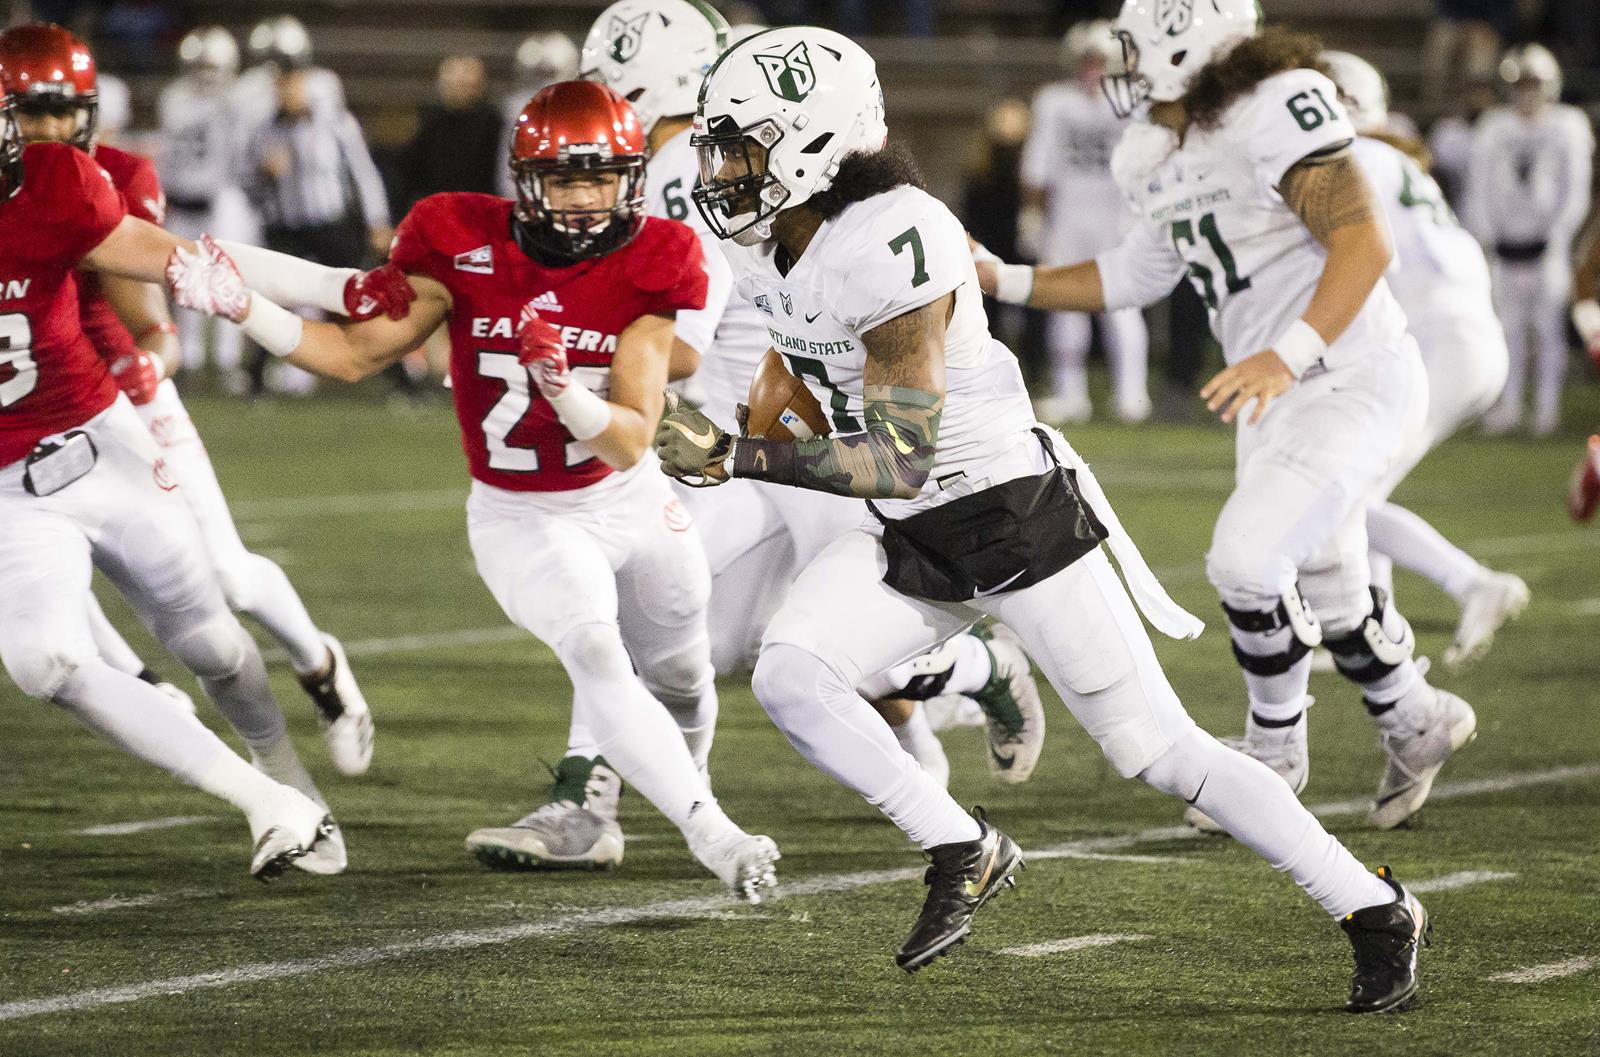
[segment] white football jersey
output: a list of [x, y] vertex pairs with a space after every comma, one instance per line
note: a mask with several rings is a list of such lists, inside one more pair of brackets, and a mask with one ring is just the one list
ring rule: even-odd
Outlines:
[[194, 77], [180, 77], [162, 90], [159, 100], [159, 147], [155, 157], [165, 192], [180, 208], [184, 202], [209, 203], [220, 189], [237, 183], [236, 163], [240, 153], [238, 119], [225, 89], [201, 91]]
[[691, 197], [698, 177], [698, 160], [691, 144], [691, 130], [685, 129], [664, 143], [650, 159], [647, 169], [647, 208], [650, 214], [688, 224], [700, 238], [710, 279], [705, 310], [677, 313], [676, 334], [703, 354], [697, 377], [704, 390], [704, 412], [725, 428], [734, 428], [734, 404], [747, 401], [750, 384], [760, 360], [771, 345], [763, 318], [752, 305], [733, 293], [733, 278], [723, 242], [711, 233]]
[[1396, 255], [1385, 277], [1413, 330], [1436, 315], [1491, 304], [1490, 276], [1487, 262], [1475, 239], [1459, 224], [1436, 182], [1408, 155], [1382, 140], [1360, 137], [1352, 149], [1383, 208], [1393, 236]]
[[863, 432], [864, 334], [887, 321], [955, 292], [955, 308], [948, 324], [945, 349], [946, 395], [932, 474], [917, 499], [877, 503], [885, 516], [899, 517], [1037, 470], [1039, 443], [1030, 431], [1035, 421], [1015, 356], [989, 333], [966, 232], [948, 208], [923, 190], [903, 186], [854, 204], [822, 224], [800, 259], [785, 274], [778, 269], [776, 240], [749, 249], [727, 243], [738, 292], [762, 313], [772, 344], [818, 399], [838, 434]]
[[[1213, 329], [1230, 364], [1267, 349], [1305, 312], [1323, 271], [1327, 253], [1283, 199], [1277, 188], [1287, 170], [1305, 157], [1350, 143], [1357, 138], [1331, 81], [1316, 71], [1297, 69], [1267, 78], [1229, 108], [1216, 130], [1190, 129], [1181, 145], [1170, 131], [1146, 123], [1130, 128], [1113, 159], [1119, 183], [1140, 221], [1119, 247], [1096, 257], [1108, 309], [1149, 304], [1167, 295], [1184, 272], [1208, 306]], [[1381, 278], [1359, 314], [1322, 359], [1329, 368], [1403, 343], [1406, 321], [1386, 283]]]
[[1047, 263], [1070, 263], [1115, 246], [1128, 225], [1128, 216], [1111, 170], [1111, 156], [1126, 126], [1098, 90], [1091, 93], [1072, 81], [1045, 85], [1035, 98], [1031, 129], [1020, 161], [1023, 183], [1046, 191], [1047, 207], [1044, 255]]
[[1469, 228], [1487, 248], [1500, 243], [1548, 243], [1552, 251], [1565, 256], [1588, 210], [1594, 137], [1587, 117], [1575, 107], [1555, 103], [1532, 117], [1523, 117], [1512, 107], [1499, 107], [1485, 113], [1477, 125], [1472, 144], [1463, 210]]

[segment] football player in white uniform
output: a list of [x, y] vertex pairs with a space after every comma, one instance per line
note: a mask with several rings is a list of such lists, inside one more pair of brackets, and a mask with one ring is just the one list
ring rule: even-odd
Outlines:
[[[579, 50], [570, 37], [559, 31], [534, 32], [523, 39], [514, 54], [513, 86], [502, 98], [502, 112], [507, 128], [502, 143], [502, 153], [509, 156], [517, 116], [530, 98], [549, 84], [574, 78], [578, 73]], [[515, 181], [509, 169], [503, 169], [498, 178], [498, 193], [503, 197], [515, 197]]]
[[[1360, 687], [1388, 761], [1369, 820], [1380, 829], [1398, 827], [1419, 810], [1444, 762], [1476, 733], [1475, 714], [1462, 699], [1429, 685], [1413, 660], [1414, 635], [1385, 592], [1371, 584], [1365, 527], [1366, 507], [1426, 415], [1426, 378], [1404, 317], [1383, 277], [1394, 254], [1388, 227], [1350, 147], [1357, 136], [1329, 79], [1317, 71], [1317, 41], [1278, 30], [1260, 35], [1255, 0], [1220, 0], [1216, 16], [1184, 3], [1154, 7], [1145, 0], [1128, 0], [1118, 21], [1131, 71], [1107, 85], [1129, 107], [1149, 101], [1148, 119], [1133, 125], [1115, 157], [1121, 185], [1141, 221], [1120, 247], [1091, 261], [1056, 269], [999, 268], [994, 278], [1003, 299], [1055, 308], [1147, 303], [1165, 295], [1185, 271], [1206, 302], [1229, 365], [1201, 390], [1211, 409], [1239, 424], [1237, 484], [1219, 517], [1205, 567], [1221, 596], [1249, 696], [1245, 746], [1300, 791], [1309, 777], [1305, 719], [1311, 647], [1326, 643], [1340, 672]], [[1203, 809], [1190, 809], [1190, 822], [1205, 825]]]
[[[694, 371], [699, 405], [715, 421], [732, 422], [762, 359], [772, 345], [762, 310], [733, 292], [732, 274], [718, 239], [692, 204], [691, 195], [699, 174], [690, 133], [698, 92], [705, 73], [731, 42], [728, 24], [705, 0], [620, 0], [600, 13], [585, 40], [580, 65], [583, 77], [602, 82], [631, 101], [649, 138], [647, 204], [650, 214], [688, 223], [700, 236], [710, 277], [706, 309], [677, 315], [675, 376]], [[860, 503], [843, 497], [749, 482], [709, 491], [681, 487], [680, 494], [693, 511], [714, 577], [708, 620], [714, 662], [720, 675], [752, 669], [764, 630], [799, 572], [829, 543], [862, 522]], [[881, 709], [904, 747], [942, 781], [950, 768], [919, 701], [940, 693], [965, 693], [982, 707], [991, 741], [990, 771], [1006, 782], [1021, 782], [1030, 775], [1043, 745], [1045, 717], [1025, 654], [1004, 631], [985, 638], [962, 635], [928, 656], [873, 677], [863, 689], [873, 700], [886, 699]], [[710, 731], [715, 715], [679, 719]], [[593, 757], [592, 746], [573, 743], [568, 757]], [[578, 762], [563, 762], [562, 772], [579, 770]]]
[[[1044, 86], [1034, 98], [1031, 129], [1022, 156], [1021, 169], [1027, 213], [1044, 212], [1039, 248], [1040, 263], [1054, 265], [1083, 260], [1118, 244], [1129, 223], [1111, 168], [1111, 154], [1126, 125], [1111, 109], [1101, 89], [1101, 78], [1121, 62], [1110, 21], [1096, 20], [1073, 25], [1063, 41], [1063, 56], [1071, 79]], [[1036, 402], [1040, 417], [1047, 421], [1086, 422], [1091, 414], [1086, 365], [1091, 335], [1091, 316], [1083, 313], [1054, 313], [1049, 322], [1052, 394]], [[1147, 388], [1148, 332], [1141, 310], [1132, 307], [1099, 314], [1119, 419], [1132, 422], [1143, 421], [1152, 410]]]
[[929, 853], [928, 897], [896, 961], [913, 972], [963, 940], [976, 911], [1008, 882], [1022, 861], [1018, 846], [976, 812], [970, 816], [900, 748], [856, 689], [864, 678], [991, 613], [1011, 627], [1115, 769], [1221, 817], [1234, 836], [1298, 880], [1350, 933], [1359, 965], [1351, 1009], [1389, 1008], [1415, 991], [1415, 949], [1426, 919], [1419, 905], [1385, 876], [1368, 874], [1264, 765], [1221, 745], [1193, 723], [1165, 679], [1138, 613], [1099, 544], [1108, 540], [1141, 610], [1166, 634], [1193, 638], [1203, 626], [1168, 598], [1119, 524], [1088, 468], [1060, 435], [1037, 425], [1014, 356], [989, 335], [965, 231], [948, 209], [921, 189], [910, 156], [886, 143], [883, 103], [873, 60], [855, 42], [830, 31], [799, 26], [757, 35], [724, 53], [705, 81], [694, 125], [702, 178], [694, 196], [712, 230], [740, 247], [730, 252], [741, 294], [770, 304], [769, 334], [818, 398], [841, 415], [836, 434], [788, 443], [730, 435], [701, 412], [673, 401], [655, 436], [664, 471], [709, 485], [744, 476], [868, 500], [871, 518], [829, 546], [806, 568], [766, 632], [754, 677], [755, 695], [802, 755], [877, 807]]
[[1526, 380], [1530, 359], [1535, 365], [1533, 433], [1546, 436], [1559, 426], [1561, 394], [1568, 358], [1564, 316], [1572, 284], [1570, 254], [1588, 208], [1595, 140], [1588, 118], [1577, 108], [1559, 103], [1562, 79], [1555, 57], [1541, 45], [1531, 44], [1509, 50], [1501, 64], [1500, 77], [1509, 87], [1513, 102], [1486, 112], [1475, 130], [1463, 206], [1465, 224], [1484, 246], [1493, 263], [1495, 301], [1511, 353], [1509, 375], [1500, 400], [1485, 419], [1485, 428], [1494, 434], [1521, 428]]
[[1427, 151], [1413, 139], [1399, 139], [1389, 133], [1388, 88], [1381, 74], [1358, 55], [1329, 51], [1321, 58], [1359, 135], [1351, 148], [1383, 209], [1395, 242], [1395, 254], [1386, 278], [1420, 350], [1428, 379], [1428, 411], [1422, 430], [1409, 437], [1399, 458], [1377, 489], [1367, 517], [1373, 583], [1391, 593], [1393, 563], [1427, 577], [1461, 605], [1461, 619], [1444, 661], [1457, 668], [1484, 653], [1500, 625], [1522, 612], [1529, 599], [1528, 587], [1518, 576], [1489, 569], [1461, 550], [1416, 514], [1387, 500], [1388, 494], [1432, 448], [1489, 408], [1505, 384], [1508, 358], [1503, 332], [1493, 309], [1489, 269], [1475, 240], [1457, 223], [1438, 186], [1416, 158]]

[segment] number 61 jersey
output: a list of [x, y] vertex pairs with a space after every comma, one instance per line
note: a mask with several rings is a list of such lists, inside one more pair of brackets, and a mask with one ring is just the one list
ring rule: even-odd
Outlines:
[[[1185, 272], [1210, 311], [1212, 327], [1230, 364], [1267, 349], [1306, 311], [1328, 255], [1277, 190], [1287, 170], [1305, 158], [1346, 148], [1357, 136], [1330, 80], [1316, 71], [1300, 68], [1268, 77], [1231, 105], [1215, 129], [1190, 128], [1180, 146], [1171, 131], [1143, 121], [1130, 126], [1113, 157], [1113, 170], [1124, 195], [1141, 221], [1120, 246], [1096, 257], [1108, 309], [1147, 304], [1166, 296]], [[1405, 318], [1382, 279], [1352, 324], [1331, 347], [1323, 362], [1330, 368], [1404, 341]]]
[[954, 311], [947, 325], [944, 356], [946, 391], [932, 474], [916, 500], [878, 502], [886, 516], [902, 517], [950, 497], [984, 487], [996, 460], [1020, 447], [1038, 450], [1029, 432], [1035, 420], [1016, 359], [1006, 347], [990, 335], [965, 230], [948, 208], [920, 188], [901, 186], [846, 207], [821, 225], [800, 258], [789, 266], [775, 239], [750, 248], [723, 243], [735, 274], [736, 293], [753, 304], [766, 323], [773, 348], [817, 398], [838, 434], [862, 433], [865, 349], [861, 336], [885, 322], [955, 292]]
[[530, 259], [512, 235], [512, 201], [484, 194], [443, 193], [419, 201], [399, 226], [389, 260], [404, 272], [432, 278], [448, 289], [453, 300], [448, 323], [451, 346], [450, 375], [455, 406], [471, 476], [494, 487], [523, 492], [571, 491], [597, 483], [612, 473], [611, 468], [565, 430], [518, 360], [517, 328], [522, 307], [529, 304], [561, 333], [575, 381], [604, 397], [609, 394], [611, 363], [621, 333], [643, 316], [703, 308], [708, 282], [699, 241], [688, 226], [650, 217], [631, 243], [607, 255], [553, 268]]

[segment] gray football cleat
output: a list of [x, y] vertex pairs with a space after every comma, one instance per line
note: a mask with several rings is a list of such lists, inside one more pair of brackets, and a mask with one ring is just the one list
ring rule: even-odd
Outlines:
[[1001, 624], [996, 623], [973, 629], [972, 634], [983, 642], [991, 657], [992, 673], [988, 683], [972, 696], [986, 716], [989, 767], [992, 775], [1004, 783], [1019, 784], [1031, 777], [1043, 749], [1045, 733], [1045, 714], [1029, 660], [1014, 632]]
[[1434, 780], [1451, 755], [1476, 737], [1476, 716], [1471, 706], [1458, 696], [1423, 683], [1416, 692], [1432, 694], [1432, 700], [1407, 719], [1405, 724], [1380, 729], [1380, 743], [1388, 760], [1368, 819], [1375, 828], [1387, 830], [1403, 825], [1419, 811], [1428, 797]]
[[545, 803], [509, 826], [479, 828], [466, 838], [466, 849], [486, 866], [498, 869], [609, 869], [623, 861], [624, 839], [620, 826], [569, 800]]
[[319, 847], [337, 827], [324, 807], [293, 788], [280, 784], [273, 796], [247, 815], [254, 844], [250, 873], [259, 881], [268, 882], [280, 876], [291, 866]]

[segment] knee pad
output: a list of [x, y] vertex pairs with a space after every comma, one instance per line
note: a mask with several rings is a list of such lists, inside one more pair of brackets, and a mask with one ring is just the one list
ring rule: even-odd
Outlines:
[[195, 675], [204, 680], [224, 680], [233, 677], [243, 668], [250, 654], [256, 648], [248, 633], [230, 612], [221, 612], [171, 636], [164, 644]]
[[842, 676], [827, 665], [820, 657], [800, 647], [780, 643], [767, 646], [760, 653], [752, 677], [752, 688], [758, 700], [776, 724], [788, 735], [791, 731], [789, 719], [797, 709], [826, 707], [830, 695], [855, 695], [855, 691]]
[[660, 701], [675, 712], [682, 708], [695, 708], [715, 676], [704, 644], [663, 658], [656, 658], [641, 664], [641, 677], [647, 689]]
[[633, 675], [632, 665], [622, 641], [617, 624], [594, 622], [581, 625], [568, 632], [555, 646], [558, 657], [571, 674], [588, 675], [607, 679], [628, 678]]
[[1411, 658], [1414, 652], [1414, 636], [1409, 624], [1393, 605], [1388, 595], [1380, 588], [1373, 586], [1369, 588], [1373, 606], [1355, 629], [1345, 634], [1330, 636], [1326, 644], [1340, 673], [1358, 683], [1370, 683], [1382, 678]]
[[19, 689], [29, 697], [49, 701], [56, 696], [67, 681], [80, 666], [93, 658], [92, 652], [50, 643], [26, 635], [18, 641], [0, 647], [0, 660]]
[[1296, 585], [1290, 585], [1274, 609], [1266, 611], [1234, 608], [1224, 601], [1222, 607], [1229, 621], [1233, 652], [1240, 666], [1251, 674], [1261, 676], [1279, 675], [1288, 671], [1315, 646], [1322, 644], [1324, 636], [1316, 617], [1304, 601]]
[[1214, 763], [1215, 753], [1226, 751], [1211, 735], [1197, 727], [1180, 738], [1159, 758], [1139, 773], [1139, 778], [1158, 791], [1192, 802], [1198, 795]]

